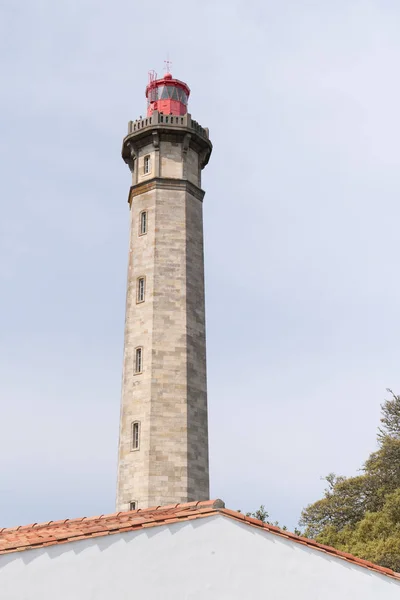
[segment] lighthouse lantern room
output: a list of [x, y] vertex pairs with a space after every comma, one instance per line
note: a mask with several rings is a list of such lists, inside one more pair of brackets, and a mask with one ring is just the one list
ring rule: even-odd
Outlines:
[[173, 78], [172, 74], [168, 73], [161, 79], [157, 79], [157, 74], [153, 71], [149, 73], [149, 82], [146, 88], [147, 108], [147, 116], [151, 116], [154, 111], [168, 115], [185, 115], [187, 112], [187, 107], [190, 90], [186, 83]]

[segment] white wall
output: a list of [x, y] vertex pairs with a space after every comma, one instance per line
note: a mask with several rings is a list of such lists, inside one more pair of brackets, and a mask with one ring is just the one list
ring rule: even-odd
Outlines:
[[269, 600], [357, 600], [397, 600], [400, 596], [400, 583], [387, 577], [251, 527], [222, 516], [206, 518], [159, 527], [7, 555], [0, 556], [0, 600], [131, 600], [137, 598], [149, 600]]

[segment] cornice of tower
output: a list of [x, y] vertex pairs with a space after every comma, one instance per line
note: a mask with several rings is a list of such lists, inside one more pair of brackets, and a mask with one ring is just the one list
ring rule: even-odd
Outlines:
[[200, 155], [200, 164], [202, 169], [207, 165], [212, 151], [212, 144], [209, 138], [209, 132], [208, 128], [204, 128], [197, 122], [193, 119], [189, 113], [182, 116], [164, 115], [155, 111], [151, 116], [137, 119], [136, 121], [130, 121], [128, 125], [128, 135], [123, 139], [122, 153], [122, 157], [131, 169], [133, 162], [137, 159], [138, 150], [151, 142], [157, 150], [161, 140], [179, 139], [182, 144], [183, 151], [186, 152], [189, 147], [193, 148]]
[[202, 202], [205, 194], [205, 191], [187, 180], [171, 178], [155, 177], [153, 179], [131, 186], [128, 197], [128, 202], [131, 207], [131, 205], [134, 197], [150, 191], [156, 189], [185, 191]]

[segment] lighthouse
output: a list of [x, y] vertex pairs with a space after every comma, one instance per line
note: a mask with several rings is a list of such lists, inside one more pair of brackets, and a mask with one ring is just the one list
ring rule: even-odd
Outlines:
[[130, 226], [118, 463], [117, 510], [121, 511], [200, 500], [209, 499], [209, 474], [204, 280], [202, 170], [208, 163], [212, 149], [208, 130], [193, 119], [188, 111], [189, 86], [168, 73], [160, 80], [152, 71], [146, 88], [147, 108], [146, 115], [128, 123], [128, 133], [123, 141], [122, 156], [131, 171], [132, 180], [128, 198]]

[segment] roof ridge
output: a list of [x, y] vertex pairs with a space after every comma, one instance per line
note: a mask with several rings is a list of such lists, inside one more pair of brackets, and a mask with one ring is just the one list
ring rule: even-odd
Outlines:
[[21, 525], [8, 528], [0, 528], [0, 536], [10, 533], [22, 532], [26, 532], [33, 529], [37, 529], [45, 527], [55, 527], [63, 525], [77, 524], [85, 521], [87, 523], [100, 520], [107, 520], [120, 517], [124, 517], [128, 518], [134, 515], [145, 516], [154, 513], [162, 514], [168, 512], [172, 512], [186, 510], [198, 510], [202, 508], [219, 509], [225, 507], [225, 503], [219, 499], [214, 500], [194, 501], [190, 502], [151, 507], [129, 511], [121, 511], [113, 513], [87, 517], [81, 517], [70, 519], [64, 519], [39, 523], [34, 523], [27, 525]]

